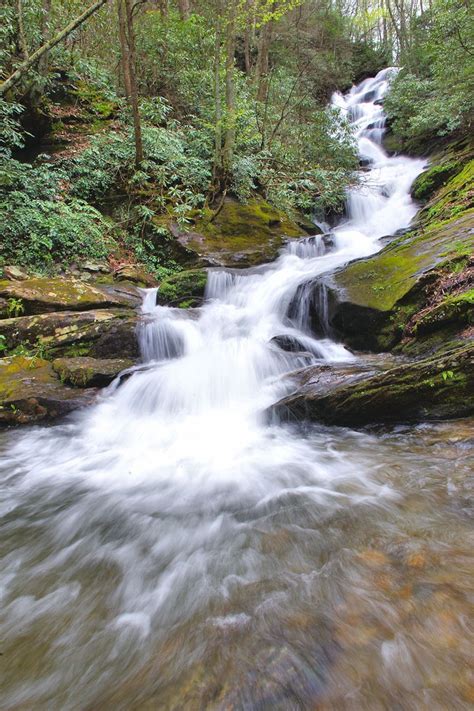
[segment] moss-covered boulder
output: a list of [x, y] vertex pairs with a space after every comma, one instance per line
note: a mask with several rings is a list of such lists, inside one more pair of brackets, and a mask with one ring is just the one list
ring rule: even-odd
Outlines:
[[[233, 267], [238, 266], [246, 267], [265, 263], [275, 259], [280, 249], [288, 239], [308, 235], [309, 223], [305, 223], [304, 227], [289, 219], [285, 213], [261, 199], [254, 198], [244, 204], [231, 199], [226, 199], [222, 208], [216, 214], [210, 211], [195, 223], [192, 231], [183, 232], [175, 227], [175, 237], [187, 250], [195, 253], [203, 263], [208, 265]], [[318, 229], [314, 228], [314, 234]]]
[[3, 337], [3, 343], [9, 351], [19, 347], [29, 350], [36, 350], [49, 356], [68, 355], [96, 355], [102, 357], [121, 357], [137, 359], [139, 352], [136, 334], [137, 314], [132, 309], [98, 309], [83, 312], [63, 311], [5, 319], [0, 322], [0, 333]]
[[474, 344], [470, 343], [427, 358], [398, 366], [381, 373], [341, 373], [340, 368], [334, 377], [330, 370], [312, 367], [302, 374], [299, 386], [296, 391], [274, 407], [281, 417], [300, 420], [305, 419], [339, 425], [356, 426], [374, 423], [387, 423], [463, 417], [474, 413]]
[[0, 359], [0, 424], [27, 424], [58, 417], [91, 403], [95, 394], [95, 390], [69, 388], [61, 383], [49, 362], [37, 357], [32, 358], [21, 356]]
[[82, 388], [93, 387], [104, 387], [117, 377], [119, 373], [133, 365], [133, 361], [125, 359], [99, 359], [87, 357], [74, 357], [70, 358], [58, 358], [53, 361], [52, 366], [62, 382], [73, 386]]
[[[468, 177], [472, 188], [472, 160], [474, 156], [474, 141], [468, 138], [444, 146], [433, 153], [425, 171], [418, 176], [413, 183], [411, 190], [412, 197], [424, 204], [434, 196], [447, 185], [450, 192], [454, 193], [455, 202], [458, 202], [457, 192], [465, 177]], [[450, 180], [456, 177], [455, 181]]]
[[173, 306], [183, 308], [187, 308], [201, 305], [204, 297], [207, 280], [207, 269], [195, 269], [181, 272], [164, 279], [160, 284], [157, 294], [157, 304]]
[[429, 286], [438, 276], [465, 269], [472, 249], [474, 209], [456, 219], [424, 229], [408, 233], [393, 242], [373, 257], [354, 262], [333, 275], [328, 282], [330, 297], [330, 323], [346, 342], [354, 348], [374, 350], [386, 350], [392, 348], [402, 337], [405, 327], [414, 314], [422, 309], [429, 295]]
[[117, 289], [91, 285], [77, 279], [57, 277], [53, 278], [36, 278], [18, 281], [0, 281], [0, 295], [10, 306], [10, 315], [18, 316], [65, 310], [72, 311], [84, 311], [90, 309], [95, 309], [135, 305], [140, 300], [137, 295], [134, 299], [130, 293], [126, 293]]

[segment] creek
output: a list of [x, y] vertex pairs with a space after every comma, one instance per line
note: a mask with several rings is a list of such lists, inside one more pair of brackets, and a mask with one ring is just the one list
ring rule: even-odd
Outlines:
[[[2, 709], [269, 709], [469, 709], [474, 697], [468, 629], [472, 527], [468, 516], [469, 470], [473, 444], [468, 422], [426, 424], [367, 431], [280, 422], [268, 416], [268, 408], [290, 391], [289, 373], [308, 364], [353, 362], [360, 358], [332, 339], [325, 315], [324, 291], [319, 295], [319, 336], [310, 329], [307, 283], [353, 260], [381, 249], [382, 238], [408, 226], [418, 209], [409, 196], [410, 184], [425, 166], [423, 160], [385, 154], [382, 144], [385, 120], [382, 103], [392, 69], [388, 69], [332, 100], [353, 122], [363, 167], [360, 184], [348, 193], [346, 215], [329, 234], [290, 242], [274, 263], [249, 271], [210, 270], [204, 306], [186, 311], [156, 305], [156, 290], [145, 291], [139, 336], [143, 362], [123, 384], [113, 383], [94, 406], [54, 426], [1, 432], [0, 649]], [[296, 353], [280, 349], [281, 338], [302, 345]]]

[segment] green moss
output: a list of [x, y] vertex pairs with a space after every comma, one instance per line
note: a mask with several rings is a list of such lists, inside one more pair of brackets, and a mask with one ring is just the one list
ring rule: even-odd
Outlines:
[[74, 93], [87, 111], [91, 113], [99, 116], [102, 120], [111, 118], [117, 112], [117, 102], [110, 100], [96, 87], [84, 81], [78, 81], [75, 86]]
[[449, 160], [438, 164], [435, 164], [419, 175], [414, 182], [411, 191], [412, 197], [421, 202], [425, 202], [454, 175], [456, 175], [460, 167], [459, 162], [453, 160]]
[[187, 308], [201, 304], [204, 296], [207, 279], [207, 270], [203, 269], [195, 269], [181, 272], [165, 279], [161, 282], [158, 292], [158, 299], [159, 303], [183, 308]]
[[274, 259], [287, 238], [303, 237], [306, 233], [304, 229], [288, 218], [284, 212], [274, 207], [262, 199], [254, 198], [243, 204], [233, 200], [227, 199], [217, 216], [209, 210], [203, 212], [201, 217], [196, 220], [194, 231], [189, 234], [188, 247], [199, 254], [210, 257], [216, 264], [247, 266], [263, 263]]
[[474, 217], [474, 210], [470, 210], [461, 218], [457, 218], [412, 232], [393, 242], [389, 246], [373, 257], [355, 262], [336, 275], [336, 284], [345, 291], [351, 302], [382, 311], [391, 311], [397, 302], [405, 297], [418, 281], [422, 274], [437, 267], [438, 268], [467, 255], [472, 251], [472, 221]]
[[432, 225], [435, 220], [440, 221], [445, 221], [461, 215], [467, 210], [474, 207], [474, 159], [471, 160], [458, 172], [439, 190], [436, 193], [433, 200], [428, 204], [420, 214], [420, 221], [423, 223], [428, 223]]

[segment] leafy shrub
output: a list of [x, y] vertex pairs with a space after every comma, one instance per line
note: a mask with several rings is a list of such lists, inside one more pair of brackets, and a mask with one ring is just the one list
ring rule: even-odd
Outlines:
[[33, 167], [9, 160], [0, 165], [2, 180], [0, 187], [0, 218], [2, 222], [2, 240], [0, 248], [0, 257], [3, 262], [11, 261], [43, 270], [55, 261], [71, 262], [76, 259], [105, 259], [113, 246], [108, 223], [96, 209], [81, 200], [65, 196], [61, 190], [61, 182], [64, 178], [64, 173], [46, 165]]

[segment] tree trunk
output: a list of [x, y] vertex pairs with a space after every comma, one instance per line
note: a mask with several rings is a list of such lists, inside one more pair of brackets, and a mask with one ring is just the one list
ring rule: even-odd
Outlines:
[[16, 0], [16, 7], [18, 30], [18, 42], [21, 55], [24, 60], [27, 60], [29, 55], [25, 36], [23, 19], [23, 15], [22, 0]]
[[0, 84], [0, 95], [5, 93], [20, 81], [20, 80], [28, 71], [32, 67], [49, 51], [69, 35], [107, 2], [107, 0], [98, 0], [68, 25], [64, 29], [38, 49], [24, 62], [19, 66], [13, 74]]
[[120, 64], [125, 96], [130, 103], [131, 92], [130, 71], [130, 66], [129, 51], [127, 39], [127, 22], [125, 10], [122, 0], [117, 0], [117, 6], [119, 30], [119, 37], [121, 52]]
[[222, 139], [222, 102], [220, 80], [221, 48], [222, 34], [222, 0], [218, 0], [216, 21], [215, 38], [214, 67], [214, 89], [215, 111], [215, 135], [214, 158], [213, 175], [214, 191], [219, 192], [223, 177], [223, 162]]
[[236, 13], [235, 0], [231, 0], [228, 14], [226, 29], [226, 56], [225, 75], [226, 97], [226, 128], [224, 146], [224, 170], [226, 177], [231, 173], [235, 141], [236, 127], [236, 112], [235, 89], [234, 73], [236, 38]]
[[[42, 16], [41, 21], [41, 41], [43, 44], [49, 40], [50, 36], [50, 26], [51, 4], [51, 0], [43, 0]], [[38, 67], [39, 71], [43, 76], [47, 76], [49, 61], [49, 52], [45, 52], [38, 62]]]
[[143, 159], [143, 150], [140, 115], [139, 113], [138, 94], [136, 79], [136, 59], [135, 40], [131, 0], [123, 0], [126, 19], [126, 44], [127, 50], [124, 59], [128, 66], [129, 88], [130, 90], [129, 101], [132, 111], [134, 128], [135, 150], [135, 164], [137, 168]]
[[178, 7], [181, 19], [185, 20], [189, 19], [191, 9], [190, 6], [190, 0], [178, 0]]
[[273, 29], [273, 21], [269, 20], [266, 24], [264, 24], [260, 31], [258, 46], [258, 53], [256, 65], [256, 74], [255, 79], [257, 86], [257, 100], [263, 103], [266, 99], [268, 88], [269, 54], [270, 47]]

